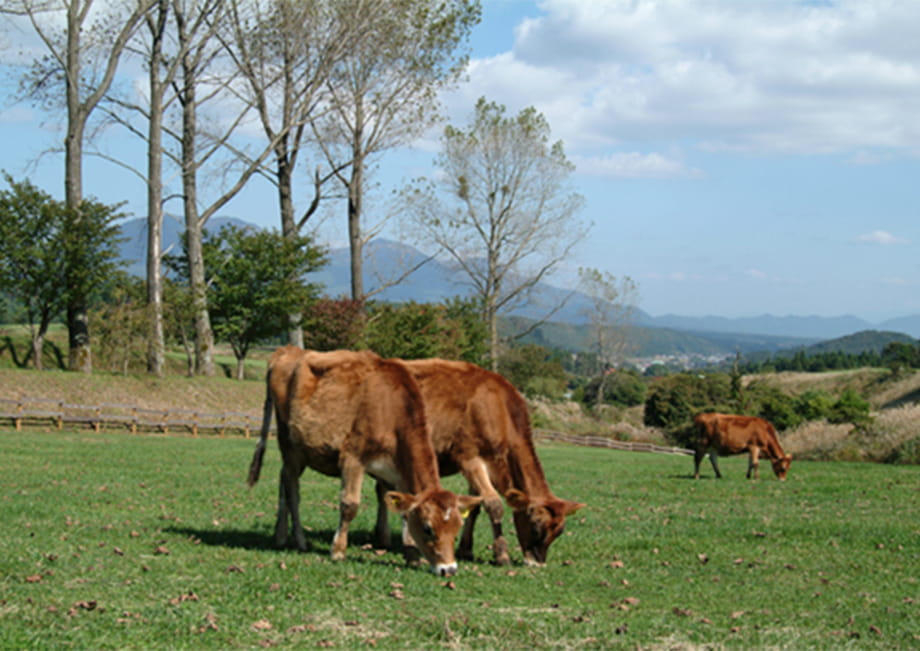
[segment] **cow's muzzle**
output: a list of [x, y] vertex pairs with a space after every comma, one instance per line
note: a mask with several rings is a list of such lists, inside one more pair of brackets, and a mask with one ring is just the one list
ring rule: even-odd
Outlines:
[[448, 564], [440, 564], [432, 565], [431, 568], [432, 573], [442, 577], [452, 576], [456, 574], [457, 570], [457, 565], [455, 562]]

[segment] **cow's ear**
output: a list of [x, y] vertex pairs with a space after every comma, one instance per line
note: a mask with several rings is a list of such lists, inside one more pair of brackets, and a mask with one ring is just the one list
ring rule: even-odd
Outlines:
[[472, 509], [481, 503], [483, 498], [479, 496], [458, 496], [458, 504], [460, 513], [462, 518], [466, 519]]
[[404, 514], [412, 510], [417, 504], [416, 496], [411, 494], [397, 491], [388, 491], [385, 495], [384, 499], [387, 506], [390, 510], [400, 514]]
[[505, 498], [509, 506], [516, 511], [522, 511], [527, 509], [530, 504], [530, 498], [524, 493], [517, 489], [511, 489], [505, 493]]
[[576, 502], [568, 500], [563, 500], [563, 509], [566, 516], [577, 511], [580, 509], [585, 507], [587, 505], [584, 503]]

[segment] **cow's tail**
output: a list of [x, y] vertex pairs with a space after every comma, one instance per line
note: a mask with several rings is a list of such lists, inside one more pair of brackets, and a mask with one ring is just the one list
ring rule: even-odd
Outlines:
[[270, 387], [270, 379], [271, 371], [269, 370], [266, 377], [266, 395], [263, 408], [263, 416], [260, 437], [255, 450], [250, 464], [248, 476], [248, 484], [251, 488], [258, 481], [261, 469], [271, 422], [273, 408]]

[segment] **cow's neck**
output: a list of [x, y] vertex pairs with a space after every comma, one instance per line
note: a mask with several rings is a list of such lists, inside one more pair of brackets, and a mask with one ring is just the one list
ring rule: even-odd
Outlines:
[[436, 457], [426, 434], [419, 436], [408, 436], [404, 434], [399, 441], [399, 449], [396, 463], [405, 486], [400, 489], [415, 494], [419, 494], [429, 490], [441, 488]]
[[771, 459], [779, 459], [785, 456], [784, 452], [777, 440], [774, 438], [767, 441], [767, 444], [764, 449], [766, 456]]
[[514, 437], [509, 443], [508, 463], [512, 481], [513, 487], [526, 493], [533, 498], [548, 497], [552, 495], [546, 480], [542, 467], [534, 449], [530, 435]]

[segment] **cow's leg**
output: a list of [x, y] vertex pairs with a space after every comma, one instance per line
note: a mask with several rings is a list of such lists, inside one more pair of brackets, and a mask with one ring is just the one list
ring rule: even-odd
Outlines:
[[389, 518], [389, 511], [386, 505], [384, 497], [386, 492], [393, 489], [390, 485], [383, 481], [378, 479], [376, 482], [375, 488], [377, 499], [377, 516], [375, 528], [375, 533], [376, 547], [379, 549], [390, 549], [391, 537]]
[[405, 516], [402, 517], [402, 538], [403, 552], [405, 560], [408, 565], [418, 565], [421, 560], [421, 554], [409, 530], [407, 520]]
[[364, 473], [364, 466], [356, 459], [349, 456], [343, 459], [341, 468], [342, 476], [342, 485], [340, 497], [340, 518], [339, 525], [334, 535], [331, 552], [332, 560], [344, 560], [347, 546], [348, 532], [350, 523], [357, 513], [360, 502], [361, 487]]
[[717, 460], [717, 451], [714, 449], [709, 452], [710, 461], [715, 473], [717, 479], [723, 478], [718, 467]]
[[299, 490], [299, 479], [303, 468], [286, 463], [282, 468], [280, 475], [279, 488], [279, 504], [275, 532], [275, 546], [282, 547], [286, 545], [289, 537], [288, 523], [290, 518], [291, 533], [293, 534], [295, 547], [301, 551], [306, 551], [307, 547], [306, 540], [300, 517], [299, 508], [300, 497]]
[[760, 450], [756, 445], [750, 449], [749, 464], [747, 474], [747, 478], [750, 479], [753, 471], [753, 478], [758, 479], [759, 454]]
[[700, 476], [700, 465], [705, 455], [705, 448], [699, 447], [695, 449], [694, 460], [694, 478], [699, 480]]
[[288, 534], [289, 515], [287, 493], [284, 468], [282, 468], [279, 474], [278, 505], [274, 537], [275, 546], [281, 548], [287, 544]]
[[[502, 520], [504, 511], [501, 497], [492, 484], [485, 463], [480, 459], [476, 459], [462, 470], [469, 484], [471, 494], [483, 497], [482, 504], [490, 520], [493, 536], [493, 558], [495, 563], [501, 565], [510, 565], [511, 561], [508, 549], [508, 545], [503, 535]], [[462, 560], [473, 560], [473, 539], [475, 523], [479, 510], [479, 505], [475, 505], [467, 516], [463, 528], [457, 557]]]

